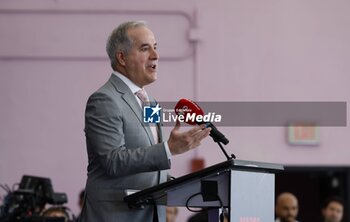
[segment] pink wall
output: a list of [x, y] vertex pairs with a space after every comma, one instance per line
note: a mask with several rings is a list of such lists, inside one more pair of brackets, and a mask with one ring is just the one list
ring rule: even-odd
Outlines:
[[[212, 1], [208, 0], [175, 2], [151, 1], [134, 3], [121, 1], [11, 1], [0, 1], [0, 151], [0, 183], [12, 184], [19, 181], [23, 174], [28, 174], [51, 177], [55, 191], [66, 192], [69, 196], [69, 206], [77, 213], [77, 196], [86, 179], [86, 159], [83, 116], [87, 97], [107, 79], [111, 72], [104, 50], [107, 35], [119, 22], [128, 19], [140, 19], [148, 21], [156, 35], [162, 60], [157, 83], [148, 87], [149, 92], [161, 100], [175, 101], [183, 97], [206, 101], [350, 101], [349, 77], [350, 69], [350, 28], [349, 1], [308, 0], [286, 1], [269, 0], [261, 1], [230, 0]], [[321, 144], [315, 147], [300, 146], [292, 147], [285, 142], [285, 128], [224, 127], [223, 131], [231, 141], [227, 149], [243, 159], [291, 164], [349, 165], [349, 127], [337, 128], [321, 128]], [[209, 138], [198, 150], [173, 158], [172, 174], [178, 176], [189, 173], [189, 161], [193, 156], [203, 157], [208, 165], [224, 161], [224, 156]], [[178, 221], [184, 221], [188, 213], [182, 209]]]

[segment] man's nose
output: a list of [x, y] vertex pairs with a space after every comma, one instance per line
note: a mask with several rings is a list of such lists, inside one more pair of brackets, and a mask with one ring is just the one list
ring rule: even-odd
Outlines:
[[152, 49], [151, 52], [151, 57], [149, 57], [153, 60], [158, 60], [159, 59], [159, 55], [156, 49]]

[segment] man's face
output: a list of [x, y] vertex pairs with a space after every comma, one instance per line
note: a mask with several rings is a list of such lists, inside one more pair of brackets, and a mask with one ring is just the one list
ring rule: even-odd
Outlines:
[[343, 207], [340, 203], [336, 202], [330, 202], [326, 208], [324, 208], [322, 212], [325, 219], [324, 221], [327, 222], [340, 222], [343, 216]]
[[282, 222], [294, 222], [296, 219], [298, 212], [298, 202], [292, 199], [286, 199], [282, 201], [276, 206], [276, 213]]
[[154, 82], [157, 78], [158, 61], [159, 57], [157, 50], [157, 44], [154, 35], [151, 30], [146, 27], [136, 27], [128, 30], [128, 35], [132, 43], [132, 47], [128, 54], [123, 56], [125, 62], [124, 67], [127, 77], [137, 85], [142, 88], [144, 86]]

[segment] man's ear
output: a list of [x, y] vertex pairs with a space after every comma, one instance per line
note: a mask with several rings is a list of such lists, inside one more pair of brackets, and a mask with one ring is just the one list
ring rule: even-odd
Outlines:
[[125, 60], [125, 56], [123, 52], [117, 52], [116, 54], [116, 58], [119, 64], [121, 64], [123, 66], [127, 65], [126, 64]]

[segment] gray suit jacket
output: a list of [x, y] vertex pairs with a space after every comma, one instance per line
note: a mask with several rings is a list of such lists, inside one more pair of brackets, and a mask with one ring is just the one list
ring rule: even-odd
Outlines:
[[[134, 95], [128, 87], [121, 79], [114, 75], [112, 75], [105, 85], [90, 96], [87, 103], [85, 115], [85, 129], [88, 157], [88, 177], [86, 187], [86, 192], [84, 204], [81, 215], [81, 222], [88, 222], [147, 221], [151, 222], [153, 217], [153, 206], [148, 206], [143, 209], [129, 209], [126, 203], [122, 202], [126, 189], [141, 190], [153, 186], [165, 181], [167, 177], [165, 170], [170, 168], [170, 162], [167, 157], [164, 143], [155, 143], [149, 126], [143, 123], [142, 111]], [[165, 221], [165, 207], [157, 206], [159, 221]], [[160, 132], [160, 140], [162, 137]]]

